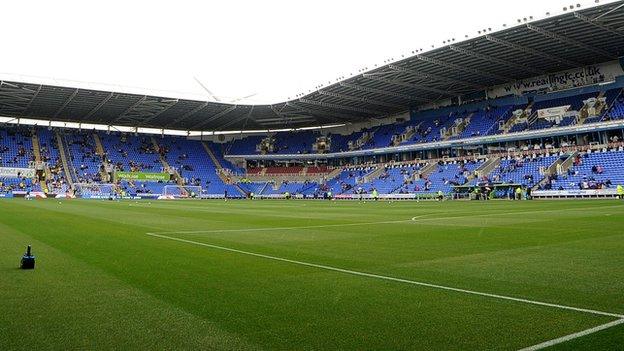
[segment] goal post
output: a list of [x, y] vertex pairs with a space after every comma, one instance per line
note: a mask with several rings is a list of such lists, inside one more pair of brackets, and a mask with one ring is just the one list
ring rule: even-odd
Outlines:
[[162, 198], [165, 199], [201, 199], [203, 190], [201, 186], [181, 185], [167, 185], [163, 187]]
[[105, 199], [116, 198], [118, 194], [118, 188], [116, 184], [106, 183], [74, 183], [73, 191], [76, 198], [91, 199]]

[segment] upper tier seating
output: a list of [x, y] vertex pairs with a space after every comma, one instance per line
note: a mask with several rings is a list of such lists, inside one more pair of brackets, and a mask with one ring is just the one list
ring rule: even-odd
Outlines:
[[495, 133], [498, 129], [498, 122], [501, 120], [505, 120], [511, 113], [513, 106], [502, 106], [500, 107], [496, 107], [485, 110], [481, 110], [474, 112], [468, 125], [459, 136], [460, 139], [473, 137], [486, 136]]
[[539, 101], [534, 103], [531, 110], [535, 112], [542, 109], [570, 105], [570, 109], [575, 111], [579, 111], [584, 105], [583, 101], [592, 98], [596, 98], [598, 95], [598, 93], [588, 93], [584, 94], [566, 97], [552, 99]]
[[274, 145], [275, 149], [274, 153], [279, 154], [296, 154], [311, 153], [311, 147], [316, 140], [318, 134], [315, 132], [304, 132], [280, 132], [275, 135], [275, 143]]
[[613, 105], [609, 111], [608, 114], [609, 118], [612, 120], [624, 119], [624, 97], [620, 96], [617, 100], [614, 101]]
[[[526, 109], [526, 104], [513, 105], [509, 104], [497, 106], [492, 102], [490, 106], [468, 110], [462, 106], [446, 109], [439, 113], [433, 110], [416, 113], [410, 121], [379, 126], [362, 130], [346, 136], [338, 134], [327, 134], [332, 139], [330, 152], [349, 151], [348, 142], [354, 143], [360, 139], [364, 133], [369, 133], [373, 136], [359, 148], [365, 150], [388, 147], [393, 145], [393, 137], [402, 134], [408, 126], [415, 127], [415, 134], [401, 145], [426, 143], [439, 141], [443, 138], [440, 133], [442, 129], [452, 127], [457, 119], [471, 117], [469, 122], [460, 134], [446, 137], [450, 139], [460, 139], [499, 134], [504, 132], [498, 129], [500, 124], [506, 122], [513, 117], [513, 111]], [[313, 145], [320, 134], [316, 131], [299, 131], [297, 132], [280, 132], [273, 135], [275, 142], [275, 149], [274, 153], [283, 154], [313, 153]], [[599, 96], [599, 92], [591, 92], [572, 96], [552, 98], [548, 94], [536, 96], [531, 109], [535, 114], [537, 110], [552, 107], [570, 105], [572, 110], [578, 111], [583, 108], [586, 99]], [[251, 136], [225, 144], [222, 149], [229, 155], [250, 154], [257, 154], [256, 147], [265, 136]], [[618, 99], [617, 103], [613, 103], [621, 93], [621, 89], [611, 89], [604, 92], [608, 106], [613, 106], [608, 116], [591, 117], [587, 119], [585, 123], [595, 123], [607, 118], [616, 119], [624, 118], [624, 101]], [[517, 123], [510, 128], [509, 133], [513, 133], [557, 127], [552, 123], [539, 119], [532, 124], [522, 123]], [[563, 127], [572, 125], [577, 122], [575, 117], [566, 117], [558, 125]]]

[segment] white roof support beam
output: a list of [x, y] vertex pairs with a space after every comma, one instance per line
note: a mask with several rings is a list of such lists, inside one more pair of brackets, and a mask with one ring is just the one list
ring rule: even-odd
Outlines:
[[33, 103], [36, 98], [42, 89], [43, 85], [39, 85], [36, 91], [30, 99], [30, 100], [24, 109], [24, 113], [28, 110]]
[[154, 112], [153, 114], [143, 121], [143, 123], [147, 123], [150, 122], [177, 104], [178, 104], [179, 100], [178, 99], [174, 99], [174, 100], [163, 102], [161, 106], [157, 105], [152, 108], [153, 109], [149, 111], [146, 113]]
[[550, 60], [551, 61], [558, 62], [567, 66], [574, 67], [579, 67], [583, 66], [583, 65], [575, 61], [558, 57], [544, 52], [523, 46], [514, 43], [495, 37], [491, 35], [485, 35], [486, 40], [493, 42], [502, 46], [516, 50], [528, 55], [532, 55], [538, 57]]
[[41, 89], [41, 85], [38, 86], [37, 90], [32, 90], [23, 86], [17, 85], [2, 81], [0, 81], [0, 111], [7, 114], [16, 115], [22, 115], [31, 105]]
[[274, 120], [276, 121], [268, 120], [255, 120], [257, 123], [265, 128], [270, 129], [271, 126], [282, 126], [286, 123], [298, 123], [315, 122], [316, 120], [315, 118], [311, 117], [307, 117], [305, 118], [291, 118], [287, 120], [289, 121], [284, 122], [283, 120]]
[[[219, 127], [220, 130], [223, 130], [236, 123], [237, 123], [242, 120], [246, 120], [250, 119], [253, 112], [255, 106], [252, 105], [247, 113], [243, 114], [242, 115], [232, 119], [232, 120], [227, 123]], [[245, 121], [243, 128], [245, 127], [247, 121]]]
[[521, 64], [517, 64], [506, 60], [500, 59], [487, 55], [482, 54], [471, 50], [465, 49], [455, 45], [449, 45], [450, 49], [461, 54], [474, 57], [482, 60], [487, 61], [498, 64], [503, 66], [510, 67], [532, 73], [538, 75], [542, 75], [546, 73], [546, 72], [526, 66]]
[[54, 114], [52, 119], [53, 119], [57, 118], [60, 114], [73, 100], [77, 95], [79, 91], [79, 89], [75, 89], [71, 95], [70, 96]]
[[314, 105], [324, 107], [349, 111], [374, 115], [383, 115], [388, 113], [384, 111], [373, 110], [362, 108], [348, 106], [330, 103], [317, 101], [304, 98], [297, 100], [302, 103]]
[[553, 39], [562, 43], [569, 45], [575, 46], [599, 55], [609, 59], [617, 59], [617, 56], [610, 53], [606, 51], [584, 43], [575, 40], [553, 32], [547, 30], [536, 26], [532, 24], [525, 24], [528, 29], [548, 38]]
[[114, 120], [113, 123], [124, 120], [139, 124], [145, 124], [167, 110], [174, 105], [178, 103], [179, 99], [166, 99], [143, 96], [142, 98], [130, 107]]
[[340, 86], [356, 90], [365, 92], [372, 93], [400, 98], [405, 100], [417, 102], [424, 102], [428, 103], [433, 101], [429, 99], [421, 98], [406, 94], [389, 91], [374, 88], [366, 87], [360, 85], [344, 82], [340, 82]]
[[593, 20], [597, 20], [610, 14], [616, 11], [617, 11], [623, 7], [624, 7], [624, 4], [620, 4], [620, 5], [612, 9], [601, 14], [593, 19]]
[[431, 92], [446, 96], [458, 96], [458, 94], [443, 90], [411, 83], [406, 82], [395, 79], [390, 79], [367, 74], [363, 74], [363, 77], [367, 79], [388, 84], [390, 84], [404, 87], [414, 89]]
[[[276, 121], [282, 121], [286, 122], [290, 121], [294, 121], [298, 122], [303, 121], [316, 122], [317, 118], [309, 111], [304, 111], [289, 105], [285, 104], [282, 106], [282, 110], [286, 107], [295, 108], [295, 111], [278, 111], [273, 104], [270, 108], [278, 118], [266, 118], [256, 119], [256, 122], [263, 124], [277, 124]], [[270, 121], [270, 123], [263, 123], [266, 121]], [[305, 112], [306, 114], [301, 113]]]
[[468, 86], [479, 89], [486, 89], [486, 87], [470, 82], [459, 80], [432, 74], [426, 73], [403, 67], [396, 65], [389, 65], [388, 67], [393, 70], [396, 71], [410, 74], [411, 75], [422, 79], [435, 80], [441, 82], [466, 86]]
[[381, 106], [393, 108], [407, 108], [406, 106], [395, 104], [384, 102], [363, 97], [357, 97], [323, 90], [318, 91], [319, 94], [333, 97], [348, 100], [355, 101]]
[[[285, 119], [287, 118], [282, 112], [277, 110], [274, 105], [270, 105], [270, 109], [276, 116], [280, 118]], [[284, 106], [286, 106], [285, 104]], [[283, 107], [282, 108], [283, 110]]]
[[281, 114], [287, 114], [304, 112], [309, 114], [318, 118], [318, 115], [333, 117], [338, 118], [344, 120], [352, 121], [359, 116], [333, 112], [329, 112], [299, 105], [295, 103], [291, 102], [287, 102], [285, 106], [296, 109], [296, 111], [282, 111]]
[[147, 98], [147, 96], [142, 96], [139, 100], [128, 108], [123, 112], [116, 118], [113, 120], [111, 124], [116, 122], [124, 118], [124, 116], [134, 109], [136, 107], [143, 103]]
[[81, 120], [85, 121], [89, 119], [91, 117], [101, 108], [114, 96], [114, 93], [112, 92], [105, 97], [107, 98], [105, 98], [81, 119]]
[[238, 106], [236, 105], [232, 105], [225, 109], [225, 110], [221, 111], [216, 114], [197, 124], [191, 127], [190, 129], [196, 129], [205, 125], [229, 113], [235, 110]]
[[[286, 112], [278, 111], [274, 105], [270, 105], [270, 109], [278, 118], [267, 118], [255, 119], [255, 122], [263, 126], [268, 125], [278, 125], [282, 123], [295, 122], [316, 122], [317, 118], [313, 115], [307, 112], [304, 115], [301, 110]], [[284, 104], [282, 107], [282, 110], [289, 105]]]
[[210, 104], [209, 102], [205, 102], [203, 103], [192, 110], [184, 114], [178, 118], [172, 121], [168, 126], [174, 125], [187, 119], [193, 115], [200, 111], [206, 107]]
[[421, 55], [415, 55], [420, 60], [426, 62], [443, 67], [448, 68], [460, 70], [467, 72], [487, 78], [494, 79], [503, 82], [508, 82], [514, 80], [511, 78], [492, 73], [455, 64], [447, 62], [427, 56]]
[[617, 30], [600, 23], [598, 23], [598, 21], [592, 19], [578, 12], [575, 12], [574, 15], [576, 18], [586, 23], [601, 29], [619, 37], [624, 37], [624, 32], [620, 31]]

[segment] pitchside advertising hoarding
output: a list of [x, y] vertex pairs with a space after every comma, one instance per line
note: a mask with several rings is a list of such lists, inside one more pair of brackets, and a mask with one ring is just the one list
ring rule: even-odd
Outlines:
[[613, 188], [608, 189], [595, 189], [573, 190], [542, 190], [532, 192], [533, 196], [553, 197], [557, 197], [561, 196], [563, 197], [570, 196], [613, 196], [617, 195], [617, 189]]
[[170, 174], [166, 173], [157, 173], [135, 172], [116, 172], [117, 179], [131, 180], [144, 181], [156, 182], [161, 181], [170, 181]]
[[35, 169], [29, 168], [18, 168], [4, 167], [0, 167], [0, 177], [5, 178], [19, 178], [23, 177], [28, 178], [34, 178], [36, 173]]

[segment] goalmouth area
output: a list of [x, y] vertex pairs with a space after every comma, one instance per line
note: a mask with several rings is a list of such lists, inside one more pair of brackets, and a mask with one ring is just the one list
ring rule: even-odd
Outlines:
[[[122, 201], [54, 200], [26, 201], [14, 199], [0, 202], [0, 311], [0, 349], [69, 349], [364, 350], [573, 350], [619, 350], [624, 343], [624, 231], [624, 201], [576, 201], [408, 202], [252, 201]], [[32, 271], [17, 270], [18, 258], [29, 243], [37, 257], [37, 268]]]

